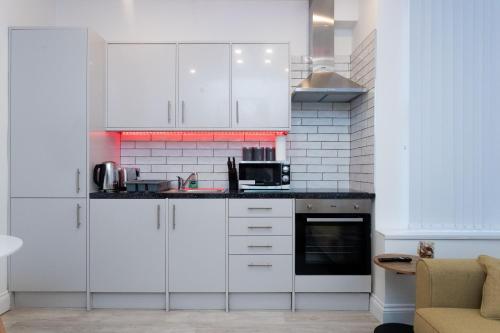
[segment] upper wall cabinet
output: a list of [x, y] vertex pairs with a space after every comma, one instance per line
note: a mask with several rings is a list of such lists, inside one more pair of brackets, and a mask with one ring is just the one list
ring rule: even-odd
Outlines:
[[230, 48], [228, 44], [179, 44], [179, 102], [178, 127], [187, 129], [206, 128], [228, 128], [230, 124]]
[[107, 119], [108, 129], [124, 129], [128, 128], [135, 129], [159, 129], [175, 127], [176, 65], [176, 44], [123, 44], [108, 44], [108, 112]]
[[124, 130], [172, 130], [176, 129], [189, 130], [288, 130], [290, 126], [289, 63], [289, 44], [266, 44], [244, 43], [239, 44], [219, 43], [142, 44], [124, 43], [109, 43], [108, 48], [108, 99], [107, 129], [111, 131]]
[[290, 120], [289, 65], [289, 55], [288, 44], [232, 44], [232, 126], [236, 128], [247, 129], [288, 128]]

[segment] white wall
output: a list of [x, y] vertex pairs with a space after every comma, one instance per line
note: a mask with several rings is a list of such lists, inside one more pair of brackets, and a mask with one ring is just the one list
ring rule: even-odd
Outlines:
[[375, 102], [375, 191], [377, 195], [375, 203], [375, 221], [377, 230], [389, 228], [407, 228], [409, 219], [409, 170], [408, 141], [409, 119], [409, 0], [386, 0], [379, 3], [378, 10], [376, 65]]
[[280, 41], [291, 42], [291, 53], [295, 55], [307, 55], [308, 11], [308, 2], [304, 0], [190, 0], [177, 1], [167, 0], [55, 0], [57, 4], [56, 21], [57, 25], [76, 26], [88, 26], [109, 41], [248, 41]]
[[[52, 23], [54, 16], [55, 4], [54, 0], [2, 0], [0, 3], [0, 234], [5, 234], [7, 230], [8, 185], [7, 136], [8, 132], [8, 26], [33, 25], [46, 25]], [[9, 298], [7, 292], [7, 282], [6, 263], [4, 258], [0, 264], [0, 313], [6, 312], [9, 306]]]
[[[353, 29], [352, 44], [352, 50], [356, 49], [361, 42], [375, 29], [377, 28], [377, 18], [378, 6], [379, 0], [358, 0], [358, 20]], [[381, 4], [385, 6], [387, 5], [383, 3], [387, 1], [382, 1]]]

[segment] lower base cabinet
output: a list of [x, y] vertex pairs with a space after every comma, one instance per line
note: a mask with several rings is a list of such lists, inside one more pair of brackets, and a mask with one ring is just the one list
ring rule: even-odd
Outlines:
[[226, 282], [226, 199], [169, 199], [169, 291], [175, 293], [212, 293], [225, 292]]
[[166, 292], [166, 223], [165, 200], [123, 199], [112, 199], [100, 200], [90, 200], [90, 292], [140, 292], [145, 293]]
[[11, 198], [11, 234], [24, 240], [23, 247], [11, 257], [9, 290], [16, 292], [85, 292], [86, 286], [86, 199], [58, 198]]

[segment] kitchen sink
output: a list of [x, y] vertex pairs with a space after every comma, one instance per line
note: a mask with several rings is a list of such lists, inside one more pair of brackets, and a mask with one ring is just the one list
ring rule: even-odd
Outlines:
[[214, 193], [221, 193], [225, 192], [225, 188], [187, 188], [185, 189], [170, 189], [167, 191], [164, 192], [166, 193]]

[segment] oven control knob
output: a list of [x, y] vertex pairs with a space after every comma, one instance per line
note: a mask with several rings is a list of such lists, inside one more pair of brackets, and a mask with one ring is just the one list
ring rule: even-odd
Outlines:
[[290, 180], [288, 175], [284, 175], [282, 176], [282, 180], [284, 183], [288, 183], [289, 181]]
[[288, 173], [290, 169], [289, 166], [285, 165], [286, 166], [283, 166], [282, 170], [284, 173]]
[[359, 210], [359, 208], [360, 208], [358, 204], [354, 204], [354, 208], [355, 210]]
[[307, 209], [311, 210], [312, 208], [312, 204], [308, 204], [306, 205]]

